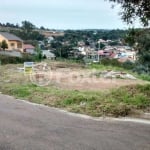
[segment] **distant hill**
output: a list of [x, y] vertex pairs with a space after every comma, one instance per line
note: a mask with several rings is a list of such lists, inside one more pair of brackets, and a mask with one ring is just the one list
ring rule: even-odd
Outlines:
[[[64, 35], [64, 32], [59, 30], [54, 30], [46, 29], [43, 27], [39, 28], [35, 27], [36, 28], [32, 30], [35, 31], [36, 31], [40, 33], [40, 34], [45, 36], [46, 37], [55, 36], [53, 37], [62, 36]], [[0, 31], [8, 32], [17, 31], [21, 31], [22, 29], [23, 28], [18, 25], [16, 25], [9, 23], [5, 23], [7, 24], [0, 23]]]

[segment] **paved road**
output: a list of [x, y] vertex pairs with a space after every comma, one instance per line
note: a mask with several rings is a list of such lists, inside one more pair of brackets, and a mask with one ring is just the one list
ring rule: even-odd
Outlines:
[[16, 100], [8, 96], [0, 95], [0, 150], [150, 150], [150, 124], [145, 124], [129, 122], [107, 121], [95, 121], [91, 119], [87, 119], [75, 116], [72, 116], [63, 112], [61, 112], [55, 109], [42, 106], [33, 105], [26, 103], [22, 101]]

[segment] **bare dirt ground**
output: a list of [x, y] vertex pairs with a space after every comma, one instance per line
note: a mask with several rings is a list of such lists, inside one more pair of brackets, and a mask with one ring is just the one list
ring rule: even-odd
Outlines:
[[68, 70], [62, 69], [57, 69], [59, 70], [55, 71], [52, 70], [49, 77], [50, 79], [50, 83], [52, 83], [57, 86], [61, 88], [67, 89], [80, 90], [107, 90], [120, 87], [123, 86], [137, 84], [142, 84], [146, 82], [136, 79], [137, 80], [125, 79], [108, 79], [100, 77], [97, 77], [93, 75], [92, 74], [91, 76], [92, 72], [88, 70], [83, 70], [73, 69], [75, 70], [69, 69]]
[[[64, 63], [54, 62], [50, 64], [50, 68], [51, 68], [47, 73], [47, 77], [46, 82], [48, 82], [48, 86], [52, 86], [51, 85], [55, 86], [59, 88], [65, 89], [76, 90], [107, 90], [120, 87], [123, 86], [137, 84], [142, 84], [147, 82], [138, 79], [134, 80], [128, 79], [108, 79], [100, 77], [97, 77], [93, 74], [97, 71], [95, 70], [93, 70], [87, 69], [80, 65], [76, 64], [70, 64]], [[6, 66], [1, 66], [0, 76], [0, 80], [4, 83], [4, 81], [20, 83], [21, 84], [27, 82], [32, 82], [29, 78], [31, 78], [27, 75], [24, 75], [23, 72], [18, 71], [17, 68], [19, 67], [23, 67], [23, 65], [4, 65]], [[35, 84], [36, 82], [36, 81], [34, 82]]]
[[123, 86], [137, 84], [142, 84], [147, 82], [138, 79], [134, 80], [130, 79], [108, 79], [101, 77], [97, 77], [94, 75], [97, 70], [92, 70], [86, 69], [84, 65], [75, 64], [58, 62], [54, 62], [50, 64], [51, 69], [48, 77], [50, 81], [50, 85], [51, 84], [57, 85], [56, 86], [64, 89], [83, 90], [107, 90], [120, 87]]

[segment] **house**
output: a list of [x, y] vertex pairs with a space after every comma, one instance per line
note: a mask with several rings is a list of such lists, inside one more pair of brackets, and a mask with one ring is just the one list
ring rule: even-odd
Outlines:
[[35, 52], [35, 47], [33, 45], [29, 44], [24, 44], [23, 47], [23, 52], [31, 54], [34, 54]]
[[48, 37], [47, 38], [47, 42], [50, 43], [54, 40], [54, 37], [50, 36]]
[[16, 36], [7, 32], [0, 32], [0, 41], [1, 43], [4, 39], [8, 45], [8, 48], [5, 50], [18, 50], [22, 52], [23, 52], [23, 40]]
[[42, 56], [48, 59], [54, 60], [55, 58], [56, 60], [56, 57], [54, 53], [50, 52], [50, 50], [42, 50]]

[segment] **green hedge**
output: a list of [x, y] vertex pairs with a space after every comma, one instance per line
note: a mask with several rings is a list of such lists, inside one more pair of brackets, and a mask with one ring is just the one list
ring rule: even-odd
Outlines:
[[131, 70], [135, 68], [136, 64], [132, 62], [128, 61], [127, 61], [123, 63], [120, 62], [116, 59], [111, 59], [105, 58], [101, 60], [101, 64], [108, 66], [111, 65], [109, 66], [121, 67], [125, 69]]
[[26, 61], [36, 61], [36, 57], [34, 55], [26, 54], [22, 54], [22, 57], [17, 57], [5, 55], [0, 55], [0, 62], [2, 65], [5, 64], [11, 64], [9, 63], [13, 64], [22, 63]]

